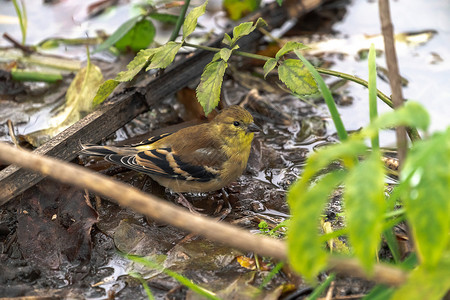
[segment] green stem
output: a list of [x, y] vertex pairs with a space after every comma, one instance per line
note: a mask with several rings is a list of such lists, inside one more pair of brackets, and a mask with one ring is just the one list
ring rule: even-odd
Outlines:
[[[369, 85], [368, 82], [362, 79], [355, 76], [323, 68], [316, 68], [316, 69], [319, 73], [329, 75], [347, 80], [352, 81], [368, 88]], [[390, 107], [393, 108], [393, 104], [390, 98], [379, 90], [377, 90], [377, 96], [386, 104]]]
[[186, 13], [189, 5], [190, 4], [190, 0], [185, 0], [185, 2], [182, 8], [179, 16], [177, 20], [176, 25], [171, 35], [170, 40], [171, 41], [176, 41], [174, 40], [178, 37], [180, 29], [184, 22]]
[[322, 94], [331, 116], [337, 131], [338, 136], [341, 141], [347, 140], [348, 135], [338, 111], [335, 103], [331, 93], [329, 89], [316, 69], [312, 66], [310, 62], [304, 58], [302, 54], [298, 50], [294, 50], [295, 53], [303, 63], [308, 70], [315, 79]]
[[[369, 76], [369, 109], [370, 121], [372, 122], [376, 119], [378, 115], [377, 106], [377, 99], [376, 76], [376, 72], [375, 51], [374, 44], [371, 45], [369, 52], [368, 62]], [[371, 138], [372, 148], [373, 150], [377, 151], [380, 149], [379, 142], [379, 131], [377, 130], [376, 134]]]
[[63, 79], [61, 74], [49, 73], [38, 72], [34, 71], [21, 70], [15, 69], [17, 70], [11, 70], [11, 75], [13, 80], [20, 81], [27, 81], [44, 82], [53, 83], [59, 81]]

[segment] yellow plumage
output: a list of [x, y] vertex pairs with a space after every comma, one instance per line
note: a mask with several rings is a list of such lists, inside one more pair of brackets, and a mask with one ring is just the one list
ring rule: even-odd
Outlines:
[[119, 147], [109, 146], [93, 146], [87, 145], [83, 146], [82, 154], [104, 156], [106, 160], [147, 174], [160, 184], [176, 192], [205, 192], [214, 191], [222, 188], [239, 177], [246, 167], [254, 134], [259, 129], [253, 122], [253, 118], [249, 112], [238, 106], [231, 106], [221, 111], [210, 123], [188, 127], [171, 134], [165, 134], [151, 138], [136, 145]]

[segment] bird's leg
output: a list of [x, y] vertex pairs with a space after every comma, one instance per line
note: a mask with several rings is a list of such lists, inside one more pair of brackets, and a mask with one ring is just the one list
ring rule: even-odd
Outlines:
[[220, 212], [217, 219], [219, 220], [217, 221], [221, 221], [223, 220], [231, 213], [232, 207], [229, 201], [229, 196], [227, 192], [226, 192], [224, 188], [222, 188], [222, 198], [227, 205], [228, 207], [222, 211], [223, 205], [220, 206], [220, 211], [218, 208], [215, 213], [215, 214]]
[[197, 215], [203, 215], [198, 212], [204, 210], [200, 208], [197, 208], [184, 197], [185, 196], [180, 193], [177, 193], [178, 195], [177, 203], [180, 204], [188, 209], [189, 209], [190, 212]]

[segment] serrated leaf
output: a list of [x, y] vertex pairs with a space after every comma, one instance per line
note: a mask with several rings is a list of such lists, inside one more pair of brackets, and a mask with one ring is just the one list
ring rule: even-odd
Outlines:
[[309, 48], [309, 47], [304, 45], [304, 44], [298, 42], [288, 41], [276, 54], [276, 58], [278, 59], [285, 54], [294, 50], [300, 50]]
[[405, 299], [412, 300], [438, 300], [445, 299], [445, 296], [450, 287], [450, 266], [447, 262], [434, 268], [429, 269], [422, 266], [418, 267], [411, 272], [406, 284], [397, 289], [391, 299], [392, 300], [401, 300]]
[[93, 100], [93, 107], [95, 107], [102, 103], [111, 93], [117, 86], [120, 82], [112, 79], [105, 81], [98, 89], [96, 94]]
[[179, 16], [170, 14], [162, 13], [151, 13], [147, 16], [155, 20], [165, 23], [172, 24], [176, 24], [177, 21]]
[[436, 133], [428, 140], [420, 141], [416, 142], [409, 153], [404, 165], [401, 175], [401, 184], [407, 186], [406, 191], [402, 197], [404, 199], [407, 219], [411, 226], [417, 251], [422, 264], [426, 266], [435, 267], [439, 264], [449, 243], [450, 219], [450, 203], [449, 199], [450, 191], [450, 128], [444, 133]]
[[227, 48], [222, 48], [219, 53], [220, 54], [220, 58], [226, 62], [227, 62], [231, 55], [232, 52], [233, 51]]
[[233, 37], [231, 41], [230, 45], [235, 45], [238, 40], [244, 36], [248, 35], [252, 32], [257, 28], [267, 25], [267, 24], [262, 18], [258, 18], [258, 19], [253, 25], [253, 22], [245, 22], [240, 24], [233, 29]]
[[313, 77], [300, 60], [292, 59], [288, 59], [282, 62], [281, 62], [278, 68], [279, 74], [279, 79], [290, 89], [295, 93], [301, 95], [309, 95], [314, 94], [318, 92], [318, 88], [316, 83]]
[[115, 46], [118, 50], [123, 51], [130, 49], [135, 52], [138, 52], [139, 50], [147, 48], [153, 41], [156, 33], [156, 30], [153, 24], [149, 19], [145, 18], [137, 22], [120, 40], [115, 43]]
[[356, 256], [367, 273], [371, 274], [375, 260], [375, 255], [377, 251], [383, 229], [384, 214], [386, 211], [386, 202], [384, 196], [384, 170], [379, 151], [374, 151], [367, 159], [360, 163], [354, 168], [350, 170], [345, 182], [345, 188], [344, 197], [349, 240], [354, 250]]
[[134, 58], [127, 66], [127, 71], [122, 71], [118, 73], [115, 79], [117, 81], [123, 82], [132, 80], [140, 71], [147, 63], [150, 59], [160, 48], [153, 48], [151, 49], [147, 49], [139, 51], [137, 55]]
[[231, 41], [232, 41], [231, 37], [226, 33], [224, 33], [224, 40], [223, 38], [222, 43], [223, 43], [227, 45], [231, 45]]
[[106, 50], [110, 48], [111, 47], [130, 31], [135, 25], [142, 17], [143, 16], [137, 16], [133, 18], [124, 23], [111, 35], [110, 35], [108, 39], [98, 46], [94, 53]]
[[172, 63], [175, 57], [182, 45], [183, 44], [171, 41], [166, 44], [158, 49], [155, 53], [151, 59], [151, 64], [147, 67], [147, 71], [151, 69], [161, 68], [163, 69], [165, 68]]
[[197, 97], [199, 102], [202, 106], [206, 115], [208, 115], [218, 104], [220, 100], [220, 93], [224, 74], [227, 67], [228, 66], [226, 62], [222, 60], [212, 62], [206, 66], [201, 77], [201, 81], [196, 90]]
[[202, 5], [191, 10], [185, 19], [183, 26], [183, 40], [185, 40], [195, 29], [197, 25], [197, 21], [199, 17], [205, 13], [206, 6], [208, 2], [209, 1], [204, 1], [206, 2]]
[[264, 73], [264, 78], [266, 78], [266, 77], [270, 71], [272, 71], [276, 66], [278, 62], [278, 59], [273, 58], [269, 58], [271, 59], [267, 60], [263, 67]]
[[345, 173], [341, 171], [336, 171], [325, 175], [315, 184], [311, 188], [306, 188], [307, 184], [302, 178], [292, 185], [288, 191], [287, 198], [292, 215], [289, 226], [287, 238], [288, 246], [288, 258], [291, 266], [298, 272], [304, 276], [309, 280], [312, 281], [316, 275], [326, 267], [328, 255], [324, 250], [322, 241], [318, 233], [319, 223], [319, 217], [322, 212], [330, 194], [337, 185], [344, 179]]

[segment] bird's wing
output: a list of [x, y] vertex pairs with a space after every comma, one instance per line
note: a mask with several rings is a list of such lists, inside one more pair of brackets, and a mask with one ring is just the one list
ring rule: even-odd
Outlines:
[[130, 155], [126, 156], [115, 154], [110, 154], [105, 156], [105, 160], [109, 161], [146, 174], [179, 180], [195, 181], [200, 182], [207, 182], [218, 177], [219, 175], [219, 169], [205, 165], [198, 165], [185, 162], [169, 148], [159, 148], [157, 149], [147, 150], [139, 152], [135, 155]]

